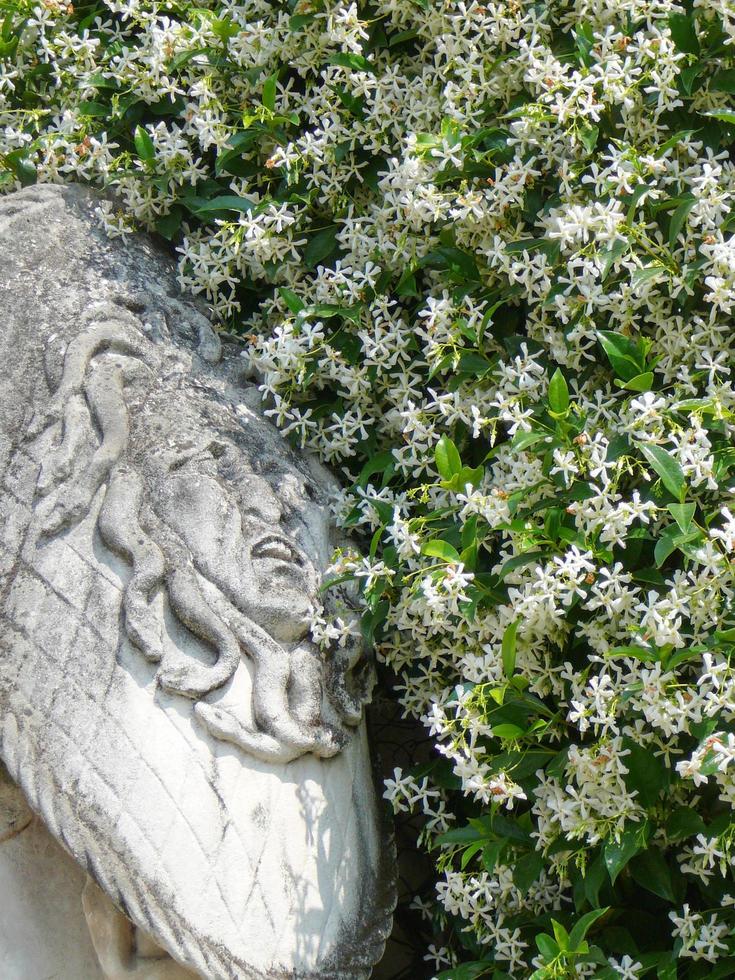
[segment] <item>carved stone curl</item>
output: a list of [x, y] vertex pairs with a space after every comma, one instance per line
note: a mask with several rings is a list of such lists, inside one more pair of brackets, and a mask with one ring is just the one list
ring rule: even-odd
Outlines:
[[[315, 463], [294, 454], [258, 412], [246, 405], [237, 349], [223, 349], [208, 320], [194, 304], [178, 297], [170, 263], [141, 236], [112, 244], [95, 226], [95, 196], [82, 188], [36, 187], [0, 200], [0, 266], [5, 370], [0, 389], [0, 588], [0, 755], [50, 829], [103, 890], [86, 902], [99, 931], [101, 910], [110, 900], [177, 960], [210, 978], [364, 978], [380, 954], [390, 923], [393, 893], [388, 854], [373, 787], [362, 715], [372, 682], [372, 667], [357, 640], [323, 652], [310, 640], [308, 623], [335, 540], [328, 516], [329, 477]], [[329, 603], [349, 613], [347, 592], [328, 590]]]

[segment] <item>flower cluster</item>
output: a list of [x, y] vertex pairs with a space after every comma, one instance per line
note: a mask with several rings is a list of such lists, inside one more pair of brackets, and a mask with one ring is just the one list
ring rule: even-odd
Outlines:
[[[735, 302], [735, 7], [730, 0], [244, 0], [13, 0], [0, 29], [0, 189], [41, 181], [82, 180], [114, 190], [99, 217], [111, 234], [154, 229], [177, 249], [182, 286], [205, 297], [230, 330], [243, 336], [243, 360], [272, 418], [296, 444], [314, 451], [344, 477], [334, 517], [364, 542], [364, 556], [341, 554], [334, 575], [356, 579], [363, 593], [362, 629], [393, 676], [402, 711], [424, 724], [436, 748], [430, 762], [387, 781], [386, 796], [398, 813], [416, 812], [439, 871], [435, 894], [418, 898], [436, 933], [425, 961], [445, 978], [684, 977], [735, 976], [735, 820], [735, 517], [735, 345], [731, 323]], [[316, 613], [315, 635], [347, 642], [356, 626]]]

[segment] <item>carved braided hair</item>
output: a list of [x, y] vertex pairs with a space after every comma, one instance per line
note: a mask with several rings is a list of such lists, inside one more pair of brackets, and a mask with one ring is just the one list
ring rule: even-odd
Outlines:
[[[173, 392], [184, 386], [195, 401], [212, 395], [205, 390], [194, 392], [187, 378], [188, 365], [180, 356], [172, 362], [164, 349], [144, 336], [137, 317], [114, 303], [90, 309], [80, 333], [70, 342], [64, 356], [61, 377], [48, 406], [30, 426], [30, 439], [60, 430], [60, 437], [42, 464], [36, 493], [49, 501], [42, 508], [41, 536], [53, 536], [90, 514], [98, 494], [104, 493], [96, 524], [103, 542], [130, 565], [133, 573], [124, 590], [122, 604], [126, 635], [149, 662], [160, 663], [157, 682], [169, 691], [196, 699], [195, 714], [213, 735], [234, 742], [261, 759], [286, 762], [308, 751], [324, 756], [334, 755], [349, 737], [349, 727], [358, 724], [370, 685], [369, 671], [362, 669], [358, 649], [334, 651], [325, 665], [316, 654], [299, 666], [299, 681], [324, 705], [319, 719], [308, 724], [295, 716], [289, 702], [289, 688], [294, 682], [291, 657], [287, 650], [233, 604], [212, 582], [205, 592], [189, 549], [152, 507], [142, 460], [152, 447], [131, 446], [131, 402], [142, 407], [155, 384]], [[184, 664], [168, 665], [164, 662], [163, 626], [154, 601], [159, 590], [164, 590], [174, 616], [191, 634], [217, 653], [213, 665], [206, 665], [190, 657]], [[253, 730], [222, 708], [201, 699], [224, 684], [233, 676], [244, 651], [253, 663]], [[160, 454], [157, 465], [175, 465], [176, 447]]]

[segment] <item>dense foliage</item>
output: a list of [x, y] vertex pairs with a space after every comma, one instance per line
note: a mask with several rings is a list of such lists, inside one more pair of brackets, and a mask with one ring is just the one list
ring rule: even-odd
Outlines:
[[[121, 204], [100, 209], [110, 232], [154, 228], [178, 248], [182, 285], [205, 295], [230, 328], [247, 337], [246, 356], [277, 425], [341, 472], [347, 487], [334, 507], [340, 523], [363, 537], [363, 555], [337, 555], [334, 575], [357, 576], [365, 592], [363, 630], [398, 677], [397, 692], [406, 714], [422, 719], [437, 744], [432, 764], [393, 775], [385, 792], [395, 808], [424, 814], [423, 840], [439, 867], [436, 895], [416, 900], [439, 937], [426, 956], [441, 978], [735, 977], [735, 623], [735, 517], [728, 508], [735, 479], [734, 411], [735, 197], [735, 3], [731, 0], [374, 0], [370, 2], [181, 0], [4, 0], [0, 46], [0, 187], [72, 179], [115, 187]], [[315, 611], [314, 632], [333, 642], [356, 628], [348, 619], [326, 622]]]

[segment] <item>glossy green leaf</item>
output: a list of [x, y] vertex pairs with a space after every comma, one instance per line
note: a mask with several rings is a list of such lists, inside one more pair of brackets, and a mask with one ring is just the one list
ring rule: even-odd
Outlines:
[[526, 893], [531, 886], [539, 877], [544, 867], [545, 862], [541, 853], [533, 851], [525, 855], [515, 861], [513, 869], [513, 882], [519, 888], [522, 893]]
[[525, 734], [525, 730], [517, 725], [509, 724], [502, 724], [492, 727], [492, 734], [496, 737], [503, 739], [517, 739]]
[[682, 229], [688, 215], [696, 203], [697, 200], [692, 194], [678, 206], [674, 212], [670, 220], [668, 241], [670, 248], [673, 248]]
[[278, 77], [278, 73], [274, 73], [267, 78], [263, 86], [261, 101], [264, 108], [271, 112], [275, 111], [275, 105]]
[[583, 875], [583, 887], [585, 896], [588, 903], [594, 908], [598, 906], [599, 902], [599, 893], [603, 885], [608, 878], [606, 864], [601, 853], [596, 859], [588, 864]]
[[570, 948], [569, 939], [569, 935], [563, 924], [554, 919], [551, 920], [555, 939], [558, 945], [561, 950], [566, 950]]
[[303, 257], [305, 265], [309, 268], [315, 267], [329, 257], [336, 251], [337, 245], [336, 235], [337, 233], [337, 226], [331, 226], [315, 233], [311, 237], [303, 252]]
[[627, 390], [637, 392], [643, 392], [651, 390], [654, 380], [654, 376], [652, 372], [648, 371], [636, 375], [632, 378], [624, 382], [616, 378], [614, 382], [617, 387]]
[[624, 739], [624, 747], [626, 751], [625, 765], [629, 772], [623, 778], [629, 790], [635, 791], [638, 801], [645, 807], [651, 807], [657, 803], [662, 792], [668, 787], [670, 780], [669, 772], [659, 757], [652, 752], [649, 747], [642, 747], [631, 739]]
[[442, 478], [447, 481], [451, 480], [455, 475], [459, 475], [462, 469], [462, 464], [460, 455], [453, 441], [448, 436], [443, 435], [439, 440], [435, 448], [434, 456], [436, 465], [439, 473]]
[[291, 312], [295, 315], [299, 313], [305, 308], [305, 304], [296, 293], [285, 287], [279, 287], [278, 291], [281, 297], [284, 301]]
[[155, 147], [149, 134], [140, 124], [136, 129], [134, 135], [134, 143], [138, 157], [142, 160], [147, 162], [153, 160], [155, 156]]
[[561, 417], [567, 414], [570, 402], [568, 386], [563, 374], [558, 367], [550, 379], [548, 393], [548, 400], [551, 411], [555, 416]]
[[538, 933], [534, 938], [539, 951], [546, 961], [551, 961], [559, 954], [559, 947], [555, 940], [549, 935], [545, 933]]
[[677, 899], [673, 885], [671, 871], [661, 852], [658, 848], [650, 847], [631, 860], [630, 864], [631, 874], [637, 883], [647, 890], [671, 903], [675, 903]]
[[692, 836], [705, 833], [706, 827], [703, 819], [692, 807], [678, 806], [670, 813], [666, 821], [666, 832], [671, 840], [680, 841]]
[[689, 531], [696, 509], [696, 504], [692, 503], [685, 503], [681, 504], [670, 504], [666, 507], [676, 521], [680, 530], [685, 533]]
[[605, 908], [595, 909], [585, 914], [576, 922], [569, 935], [570, 948], [573, 950], [577, 949], [579, 945], [586, 937], [590, 928], [603, 916], [609, 911], [609, 907], [603, 907]]
[[676, 47], [682, 52], [695, 54], [699, 53], [700, 47], [697, 35], [694, 18], [690, 13], [672, 13], [669, 17], [669, 28]]
[[614, 884], [618, 876], [635, 854], [642, 850], [643, 844], [640, 839], [641, 833], [640, 828], [632, 827], [623, 832], [619, 840], [613, 839], [606, 841], [603, 850], [603, 859], [612, 884]]
[[233, 211], [245, 213], [251, 212], [254, 206], [252, 202], [245, 198], [234, 195], [221, 195], [203, 202], [196, 207], [195, 211], [196, 215], [207, 216], [215, 212], [220, 212]]
[[735, 124], [735, 111], [731, 110], [718, 110], [704, 113], [707, 116], [731, 124]]
[[646, 368], [644, 355], [640, 347], [623, 335], [608, 331], [598, 331], [598, 339], [617, 377], [624, 381], [628, 381], [645, 372]]
[[353, 69], [355, 71], [362, 71], [375, 74], [375, 67], [368, 59], [363, 56], [352, 53], [343, 52], [339, 52], [329, 56], [328, 63], [335, 65]]
[[504, 632], [501, 649], [503, 669], [506, 677], [511, 678], [515, 670], [517, 650], [516, 649], [516, 635], [521, 620], [517, 620], [507, 626]]
[[651, 467], [660, 478], [662, 483], [671, 494], [681, 501], [686, 491], [686, 483], [684, 474], [677, 460], [663, 447], [650, 443], [639, 443], [639, 449]]
[[436, 975], [435, 980], [474, 980], [484, 974], [487, 974], [492, 967], [492, 963], [481, 961], [474, 961], [455, 966]]
[[440, 539], [435, 539], [424, 544], [421, 549], [422, 553], [428, 557], [435, 557], [449, 563], [459, 563], [460, 556], [457, 550], [449, 543]]

